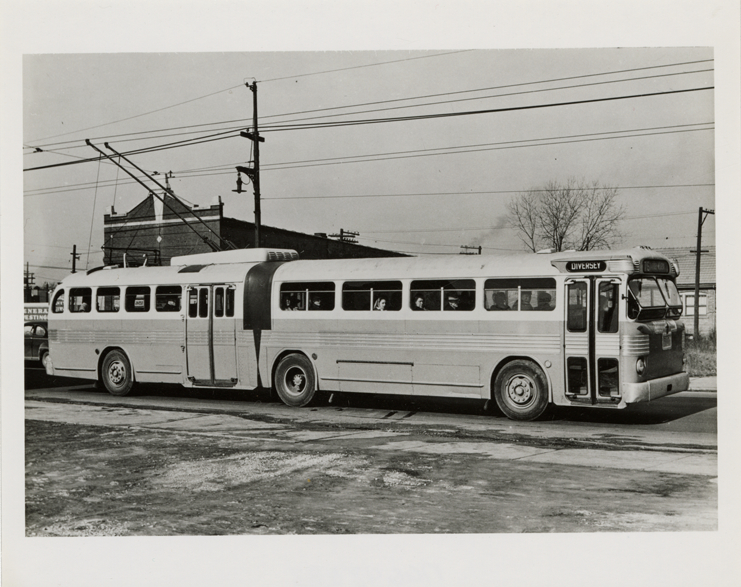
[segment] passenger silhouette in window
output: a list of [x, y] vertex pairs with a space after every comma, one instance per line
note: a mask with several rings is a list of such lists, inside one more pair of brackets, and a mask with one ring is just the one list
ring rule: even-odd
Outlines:
[[504, 291], [497, 291], [494, 296], [494, 302], [490, 310], [501, 311], [510, 310], [510, 309], [507, 303], [507, 297]]

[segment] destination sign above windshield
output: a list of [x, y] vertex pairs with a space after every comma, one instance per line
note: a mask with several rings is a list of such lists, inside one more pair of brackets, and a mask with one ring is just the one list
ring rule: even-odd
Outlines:
[[597, 261], [570, 261], [566, 263], [566, 270], [569, 272], [601, 272], [606, 270], [606, 262], [601, 260]]

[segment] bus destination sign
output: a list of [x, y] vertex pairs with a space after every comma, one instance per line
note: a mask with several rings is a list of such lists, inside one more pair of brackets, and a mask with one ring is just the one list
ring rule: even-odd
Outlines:
[[601, 272], [606, 270], [606, 261], [569, 261], [566, 265], [566, 270], [569, 272]]

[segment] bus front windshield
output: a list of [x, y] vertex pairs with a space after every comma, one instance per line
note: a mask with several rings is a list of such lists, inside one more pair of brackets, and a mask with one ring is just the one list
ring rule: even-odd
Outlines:
[[668, 278], [658, 277], [638, 277], [630, 280], [628, 284], [628, 318], [633, 319], [646, 319], [677, 318], [682, 314], [682, 303], [675, 282]]

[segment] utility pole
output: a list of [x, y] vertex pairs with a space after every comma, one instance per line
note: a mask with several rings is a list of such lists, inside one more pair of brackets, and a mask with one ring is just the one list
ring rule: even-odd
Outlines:
[[702, 240], [702, 227], [709, 213], [714, 215], [714, 210], [707, 210], [700, 207], [698, 217], [696, 256], [695, 288], [694, 293], [694, 326], [693, 335], [696, 340], [700, 338], [699, 329], [699, 292], [700, 278], [701, 256], [702, 250], [701, 246]]
[[26, 269], [24, 279], [24, 302], [29, 302], [32, 298], [32, 287], [34, 284], [35, 276], [30, 271], [29, 263], [27, 261], [26, 265]]
[[[256, 81], [251, 84], [247, 83], [245, 84], [253, 93], [253, 122], [254, 132], [244, 131], [240, 132], [240, 136], [252, 140], [254, 144], [254, 167], [237, 166], [238, 173], [245, 173], [252, 180], [254, 188], [255, 208], [254, 212], [255, 218], [255, 247], [260, 247], [261, 243], [260, 231], [261, 227], [260, 190], [259, 159], [259, 143], [265, 141], [264, 137], [259, 136], [258, 129], [257, 85]], [[238, 182], [238, 191], [242, 189]]]
[[359, 237], [359, 232], [347, 231], [341, 228], [339, 234], [330, 234], [329, 237], [337, 238], [340, 242], [353, 243], [357, 243], [356, 237]]
[[72, 273], [76, 273], [76, 261], [80, 259], [80, 255], [76, 253], [76, 245], [77, 244], [73, 245], [73, 250], [71, 254], [72, 258]]

